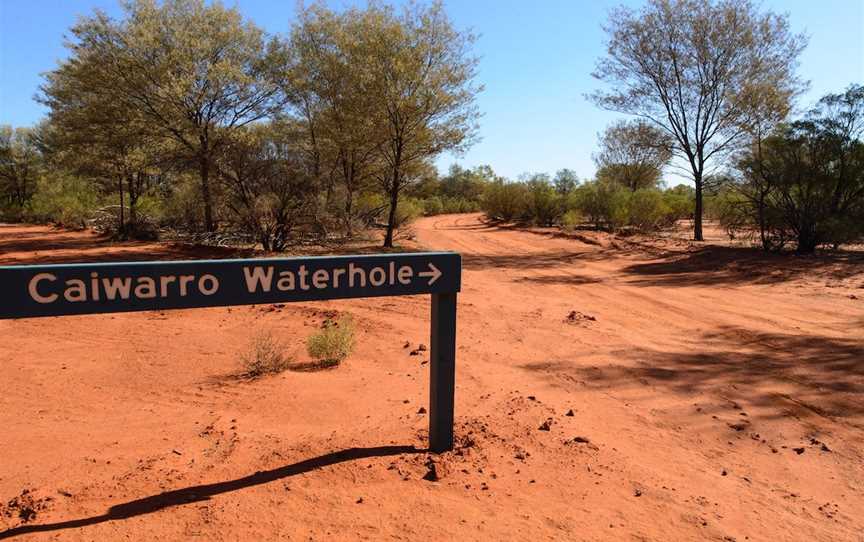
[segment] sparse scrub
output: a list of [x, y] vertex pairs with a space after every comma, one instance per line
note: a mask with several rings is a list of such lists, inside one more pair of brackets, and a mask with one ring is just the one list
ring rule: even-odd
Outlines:
[[268, 330], [264, 330], [256, 334], [246, 351], [241, 354], [241, 360], [245, 375], [251, 378], [256, 378], [271, 374], [277, 374], [288, 369], [292, 362], [292, 358], [284, 353], [284, 345]]
[[497, 180], [489, 185], [484, 195], [483, 204], [483, 209], [489, 217], [496, 220], [511, 221], [522, 217], [526, 211], [527, 189], [523, 183], [508, 182], [504, 180]]
[[355, 335], [353, 319], [348, 316], [337, 321], [329, 320], [325, 321], [321, 331], [309, 337], [307, 343], [307, 350], [310, 356], [316, 359], [324, 366], [333, 366], [338, 365], [348, 357], [353, 350], [355, 342]]

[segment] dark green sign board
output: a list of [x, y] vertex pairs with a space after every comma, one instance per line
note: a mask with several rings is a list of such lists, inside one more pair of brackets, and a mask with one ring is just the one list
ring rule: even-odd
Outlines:
[[454, 253], [408, 253], [326, 257], [224, 260], [0, 266], [0, 319], [21, 318], [292, 302], [350, 298], [432, 294], [430, 414], [430, 447], [434, 452], [452, 449], [455, 358], [456, 295], [461, 287], [461, 256]]

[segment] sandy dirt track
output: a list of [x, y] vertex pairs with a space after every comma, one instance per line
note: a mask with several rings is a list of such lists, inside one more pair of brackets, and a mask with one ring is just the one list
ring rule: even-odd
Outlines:
[[[425, 451], [429, 351], [409, 355], [421, 343], [428, 344], [428, 298], [416, 297], [0, 321], [0, 539], [27, 540], [753, 540], [864, 541], [864, 265], [860, 257], [776, 258], [717, 244], [615, 239], [597, 234], [566, 236], [550, 230], [522, 231], [483, 223], [480, 214], [424, 218], [415, 225], [418, 246], [463, 253], [463, 290], [459, 300], [456, 450], [436, 457]], [[250, 381], [237, 377], [240, 355], [257, 329], [272, 329], [302, 361], [305, 340], [327, 317], [350, 312], [358, 323], [358, 351], [341, 367], [328, 371], [296, 372]], [[0, 226], [0, 264], [218, 256], [223, 253], [152, 243], [109, 244], [88, 234], [31, 226]]]

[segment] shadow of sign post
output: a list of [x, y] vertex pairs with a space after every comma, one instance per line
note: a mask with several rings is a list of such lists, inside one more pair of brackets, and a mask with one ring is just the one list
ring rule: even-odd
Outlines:
[[461, 285], [461, 256], [455, 253], [411, 253], [326, 257], [77, 264], [0, 266], [0, 319], [23, 318], [292, 302], [354, 298], [431, 294], [430, 387], [429, 431], [430, 451], [441, 452], [452, 449], [455, 372], [456, 304]]

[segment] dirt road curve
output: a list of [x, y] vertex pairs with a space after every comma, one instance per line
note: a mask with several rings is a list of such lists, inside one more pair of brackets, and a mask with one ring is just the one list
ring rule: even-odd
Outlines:
[[[459, 306], [456, 451], [436, 457], [424, 452], [429, 352], [410, 353], [427, 340], [428, 299], [421, 297], [24, 320], [0, 322], [0, 539], [117, 540], [361, 539], [430, 540], [864, 540], [864, 267], [860, 259], [767, 257], [724, 246], [690, 247], [684, 242], [637, 242], [590, 234], [573, 239], [548, 230], [520, 231], [485, 224], [477, 214], [423, 218], [415, 227], [419, 246], [462, 252], [464, 272]], [[359, 326], [358, 351], [338, 370], [288, 373], [253, 382], [237, 377], [239, 356], [257, 329], [272, 329], [302, 361], [304, 340], [327, 317], [351, 312]], [[1, 226], [0, 263], [196, 256], [181, 248], [155, 244], [108, 245], [87, 234]]]

